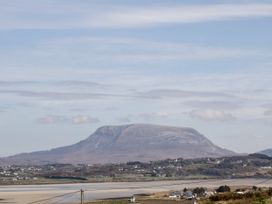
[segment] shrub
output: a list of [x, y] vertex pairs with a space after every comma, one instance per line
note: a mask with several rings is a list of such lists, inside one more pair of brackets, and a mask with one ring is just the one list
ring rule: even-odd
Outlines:
[[193, 189], [193, 193], [200, 197], [206, 196], [205, 195], [206, 189], [202, 187], [195, 187], [197, 188]]
[[254, 186], [253, 185], [252, 190], [257, 191], [258, 190], [257, 186]]
[[270, 187], [267, 192], [269, 196], [272, 196], [272, 188]]
[[220, 191], [220, 193], [225, 192], [230, 192], [231, 190], [229, 186], [225, 185], [223, 186], [221, 186], [217, 189], [215, 190], [219, 193]]

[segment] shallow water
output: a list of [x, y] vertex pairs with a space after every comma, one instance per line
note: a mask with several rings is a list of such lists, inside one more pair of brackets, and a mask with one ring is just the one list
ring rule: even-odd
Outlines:
[[260, 179], [232, 179], [230, 180], [190, 180], [168, 181], [140, 182], [127, 182], [105, 183], [60, 184], [48, 185], [7, 186], [0, 186], [0, 198], [5, 199], [3, 202], [27, 204], [35, 201], [69, 193], [78, 192], [73, 194], [69, 194], [62, 197], [58, 197], [49, 201], [39, 202], [37, 203], [50, 203], [54, 202], [63, 203], [67, 203], [78, 202], [80, 199], [80, 189], [84, 189], [85, 200], [91, 200], [107, 198], [132, 196], [134, 194], [145, 193], [149, 193], [172, 190], [182, 190], [185, 188], [191, 188], [201, 186], [209, 188], [214, 188], [221, 185], [240, 186], [272, 186], [272, 180]]

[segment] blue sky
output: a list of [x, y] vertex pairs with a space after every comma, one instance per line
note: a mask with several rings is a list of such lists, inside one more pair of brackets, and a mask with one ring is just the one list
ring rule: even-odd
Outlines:
[[253, 152], [272, 147], [272, 96], [271, 92], [272, 82], [272, 1], [153, 1], [117, 1], [25, 0], [0, 1], [0, 127], [1, 133], [0, 156], [51, 148], [71, 144], [85, 138], [101, 125], [116, 125], [130, 123], [151, 123], [168, 125], [193, 127], [205, 135], [215, 143], [223, 147], [239, 152]]

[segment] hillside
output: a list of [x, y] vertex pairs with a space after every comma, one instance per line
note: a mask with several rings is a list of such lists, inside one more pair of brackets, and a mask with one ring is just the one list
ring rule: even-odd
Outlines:
[[258, 153], [264, 154], [270, 157], [272, 157], [272, 149], [267, 149], [262, 151], [261, 151]]
[[[272, 158], [261, 154], [251, 154], [249, 155], [240, 155], [228, 157], [214, 158], [207, 158], [185, 159], [181, 158], [161, 160], [148, 162], [144, 162], [134, 161], [116, 164], [89, 165], [85, 164], [57, 164], [35, 165], [13, 165], [4, 167], [0, 167], [0, 185], [21, 184], [54, 183], [85, 182], [116, 181], [114, 182], [127, 181], [142, 181], [178, 179], [210, 179], [215, 178], [219, 179], [252, 178], [260, 178], [259, 182], [263, 184], [272, 178], [272, 173], [271, 169], [272, 165]], [[30, 179], [25, 180], [26, 177]]]
[[0, 159], [0, 164], [35, 164], [58, 163], [86, 163], [90, 164], [99, 163], [112, 163], [132, 161], [144, 161], [159, 160], [169, 158], [175, 158], [179, 157], [186, 158], [217, 157], [232, 155], [235, 154], [228, 150], [220, 148], [212, 143], [212, 142], [195, 130], [191, 128], [185, 128], [164, 126], [144, 124], [130, 124], [132, 125], [112, 126], [104, 126], [98, 129], [90, 136], [86, 139], [72, 145], [53, 149], [48, 151], [42, 151], [30, 153], [25, 153]]

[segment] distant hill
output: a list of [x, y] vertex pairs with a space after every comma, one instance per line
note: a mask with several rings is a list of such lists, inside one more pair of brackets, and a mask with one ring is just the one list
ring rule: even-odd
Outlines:
[[272, 149], [267, 149], [259, 152], [258, 153], [266, 155], [270, 157], [272, 157]]
[[86, 163], [90, 164], [99, 163], [112, 163], [132, 161], [144, 161], [159, 160], [169, 158], [178, 158], [176, 157], [189, 158], [218, 157], [234, 155], [234, 152], [218, 147], [204, 136], [192, 128], [187, 128], [163, 126], [146, 124], [130, 124], [132, 125], [110, 126], [104, 126], [99, 128], [90, 136], [86, 139], [72, 145], [53, 149], [48, 151], [43, 151], [28, 153], [24, 153], [0, 159], [0, 164], [34, 164], [57, 163]]

